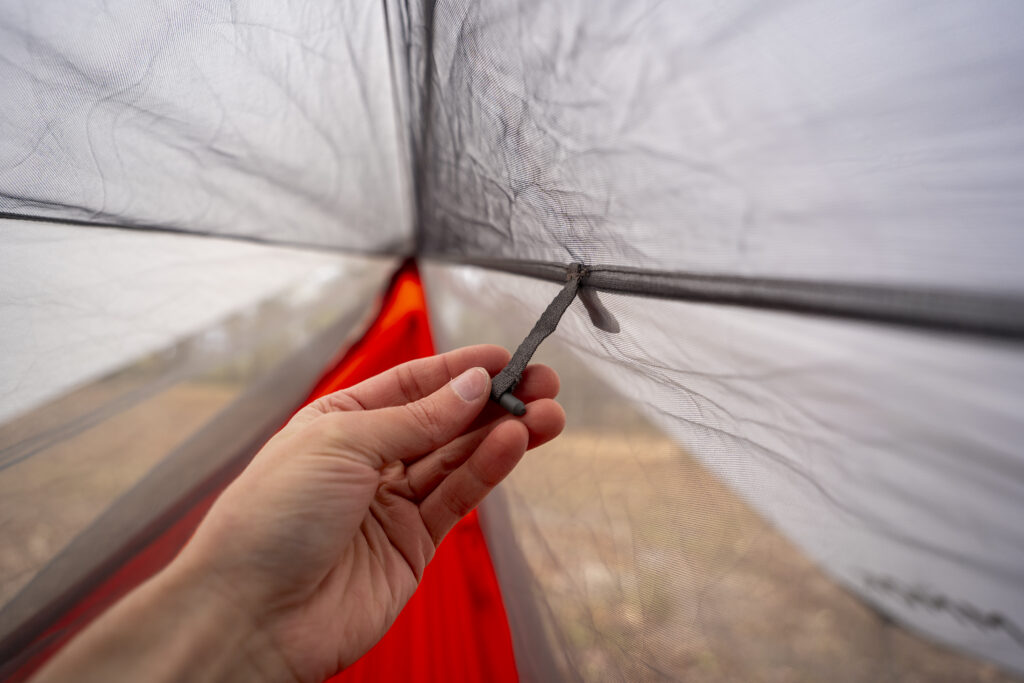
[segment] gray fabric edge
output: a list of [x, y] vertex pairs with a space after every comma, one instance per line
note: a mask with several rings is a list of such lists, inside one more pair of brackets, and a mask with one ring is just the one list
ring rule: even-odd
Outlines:
[[[478, 509], [481, 528], [501, 590], [519, 679], [525, 683], [563, 680], [565, 675], [557, 664], [555, 655], [545, 634], [544, 621], [541, 611], [543, 602], [535, 599], [536, 581], [517, 542], [511, 523], [505, 491], [499, 486], [491, 492]], [[574, 669], [568, 672], [577, 683], [581, 680]]]
[[34, 222], [99, 229], [177, 234], [195, 237], [206, 237], [214, 239], [279, 247], [284, 247], [331, 253], [363, 255], [390, 256], [408, 256], [410, 244], [405, 241], [394, 243], [381, 250], [367, 251], [309, 242], [299, 242], [272, 239], [251, 235], [220, 233], [193, 230], [172, 226], [94, 221], [90, 221], [30, 214], [23, 214], [0, 211], [0, 220], [12, 220]]
[[[1005, 294], [889, 287], [856, 283], [822, 282], [643, 270], [612, 265], [587, 265], [589, 273], [584, 286], [598, 290], [643, 296], [748, 307], [836, 317], [942, 331], [1018, 340], [1024, 340], [1024, 297]], [[563, 283], [569, 265], [550, 262], [448, 257], [429, 253], [425, 258], [443, 262], [474, 266]]]

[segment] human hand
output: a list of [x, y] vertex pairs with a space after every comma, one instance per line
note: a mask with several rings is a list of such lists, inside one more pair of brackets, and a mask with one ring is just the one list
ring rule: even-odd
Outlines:
[[552, 399], [558, 393], [558, 376], [545, 365], [530, 366], [516, 394], [529, 406], [524, 418], [514, 418], [487, 400], [490, 380], [508, 360], [508, 352], [498, 346], [475, 346], [408, 363], [351, 388], [326, 396], [305, 407], [263, 448], [243, 474], [222, 495], [172, 568], [212, 588], [205, 593], [228, 601], [246, 619], [260, 650], [258, 669], [289, 672], [298, 681], [319, 681], [350, 665], [381, 638], [411, 596], [443, 536], [513, 469], [526, 450], [554, 438], [564, 427], [564, 412]]

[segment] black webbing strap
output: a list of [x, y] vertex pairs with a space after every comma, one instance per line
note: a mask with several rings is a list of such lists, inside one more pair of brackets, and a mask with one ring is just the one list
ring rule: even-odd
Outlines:
[[511, 393], [516, 388], [530, 360], [543, 340], [555, 330], [562, 316], [574, 299], [581, 284], [588, 274], [588, 270], [581, 264], [571, 264], [568, 269], [565, 286], [548, 306], [530, 332], [516, 350], [508, 364], [492, 380], [491, 398], [511, 413], [518, 416], [525, 414], [525, 405]]

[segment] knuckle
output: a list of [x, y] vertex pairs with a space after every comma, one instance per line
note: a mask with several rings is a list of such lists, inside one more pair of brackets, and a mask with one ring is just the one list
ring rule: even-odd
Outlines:
[[415, 427], [432, 441], [438, 441], [444, 434], [444, 419], [438, 407], [432, 401], [417, 401], [405, 405], [405, 407]]
[[461, 518], [470, 512], [475, 506], [472, 502], [468, 500], [456, 490], [452, 489], [443, 498], [445, 507], [456, 517]]
[[343, 456], [379, 468], [382, 464], [380, 441], [367, 437], [366, 431], [359, 428], [358, 422], [353, 422], [350, 413], [333, 413], [322, 416], [309, 425], [305, 434], [305, 446], [313, 453]]
[[346, 432], [345, 418], [343, 414], [335, 413], [327, 413], [316, 418], [307, 428], [309, 437], [317, 442], [326, 443], [336, 443], [344, 440]]
[[415, 400], [424, 395], [422, 386], [420, 383], [418, 375], [410, 364], [405, 364], [397, 367], [396, 376], [399, 387], [403, 395], [412, 400]]
[[468, 457], [469, 453], [464, 452], [457, 448], [446, 448], [441, 454], [439, 465], [439, 470], [443, 476], [448, 476], [458, 469]]
[[330, 405], [328, 402], [328, 396], [323, 396], [316, 399], [305, 407], [303, 410], [309, 410], [321, 414], [326, 414], [330, 412]]
[[377, 493], [377, 501], [386, 506], [393, 506], [399, 502], [414, 499], [416, 496], [408, 477], [404, 476], [404, 467], [399, 463], [393, 463], [382, 470], [381, 483]]
[[328, 414], [336, 412], [362, 410], [362, 407], [357, 400], [343, 391], [338, 391], [318, 398], [307, 406], [323, 414]]

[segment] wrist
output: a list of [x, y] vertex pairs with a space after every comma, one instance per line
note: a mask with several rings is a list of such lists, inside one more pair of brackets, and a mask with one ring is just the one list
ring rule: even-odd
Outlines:
[[233, 681], [263, 681], [267, 683], [293, 683], [296, 679], [286, 660], [250, 606], [240, 604], [236, 594], [216, 573], [182, 556], [153, 580], [152, 603], [146, 609], [155, 611], [163, 609], [176, 616], [178, 623], [168, 625], [176, 635], [177, 645], [194, 662], [197, 675], [188, 680]]
[[193, 571], [187, 564], [175, 562], [161, 573], [129, 594], [74, 639], [39, 672], [36, 682], [75, 680], [86, 683], [115, 680], [176, 681], [265, 681], [269, 683], [289, 683], [295, 680], [284, 660], [249, 616], [221, 594], [216, 584], [201, 572]]

